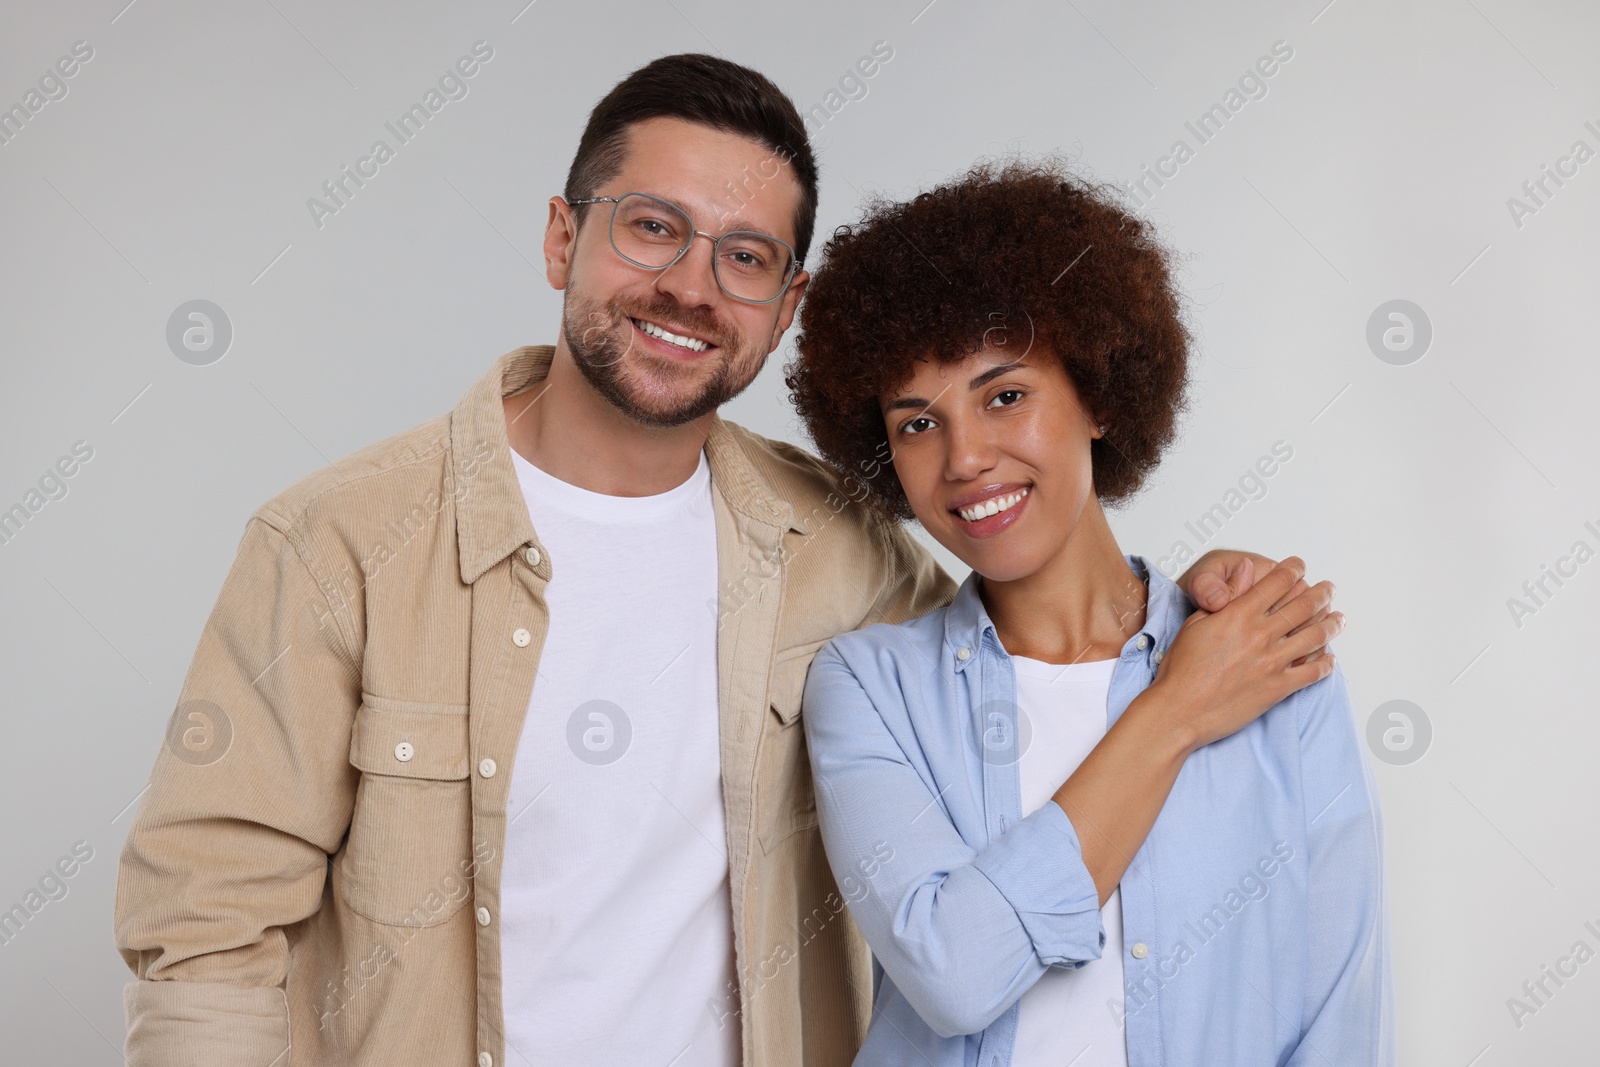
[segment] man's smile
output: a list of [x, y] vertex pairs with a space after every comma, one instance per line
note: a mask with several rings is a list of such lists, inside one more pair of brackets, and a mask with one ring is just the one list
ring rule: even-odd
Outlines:
[[688, 352], [704, 352], [716, 346], [712, 343], [680, 329], [672, 330], [651, 320], [628, 317], [634, 327], [646, 336]]

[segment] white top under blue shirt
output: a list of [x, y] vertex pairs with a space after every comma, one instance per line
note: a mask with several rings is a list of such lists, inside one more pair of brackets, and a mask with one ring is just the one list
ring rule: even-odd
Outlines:
[[[1120, 889], [1113, 889], [1100, 911], [1105, 937], [1100, 958], [1074, 968], [1052, 967], [1020, 997], [1013, 1055], [1013, 1067], [1127, 1067], [1122, 1011], [1124, 971]], [[1099, 660], [1060, 665], [1020, 656], [1010, 657], [1017, 683], [1018, 727], [1017, 748], [1021, 811], [1025, 817], [1051, 801], [1055, 792], [1106, 734], [1110, 684], [1118, 659]], [[995, 726], [1005, 729], [1003, 718]]]
[[[1021, 997], [1053, 968], [1080, 968], [1107, 946], [1098, 898], [1072, 823], [1053, 801], [1022, 815], [1016, 673], [980, 600], [975, 572], [947, 607], [900, 625], [878, 624], [834, 638], [821, 648], [808, 673], [802, 713], [814, 772], [821, 831], [831, 866], [869, 889], [849, 906], [874, 955], [875, 1005], [857, 1067], [1012, 1067]], [[1312, 1067], [1393, 1065], [1392, 984], [1380, 810], [1371, 764], [1358, 736], [1345, 677], [1338, 668], [1328, 677], [1291, 695], [1243, 729], [1189, 755], [1150, 834], [1121, 879], [1123, 998], [1114, 1008], [1125, 1032], [1128, 1067], [1214, 1067], [1219, 1064]], [[1129, 566], [1148, 586], [1146, 622], [1114, 662], [1106, 710], [1107, 730], [1149, 684], [1193, 605], [1145, 556], [1128, 555]]]

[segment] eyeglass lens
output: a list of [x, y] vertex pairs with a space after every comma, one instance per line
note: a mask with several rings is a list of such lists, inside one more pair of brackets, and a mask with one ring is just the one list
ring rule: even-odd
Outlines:
[[[629, 193], [616, 204], [611, 223], [611, 239], [617, 251], [632, 262], [648, 268], [663, 268], [677, 258], [693, 239], [692, 221], [677, 207], [647, 194]], [[790, 274], [791, 253], [785, 246], [764, 235], [748, 231], [732, 231], [718, 239], [714, 257], [714, 271], [721, 286], [735, 297], [757, 301], [771, 300], [781, 292]]]

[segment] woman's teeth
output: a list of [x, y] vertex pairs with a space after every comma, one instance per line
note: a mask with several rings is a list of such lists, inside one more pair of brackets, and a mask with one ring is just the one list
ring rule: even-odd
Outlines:
[[643, 320], [631, 319], [635, 326], [648, 335], [689, 350], [698, 352], [703, 351], [711, 347], [708, 343], [695, 339], [674, 334], [653, 323]]
[[974, 522], [1010, 509], [1028, 495], [1029, 489], [1025, 488], [1016, 492], [1003, 496], [992, 498], [982, 503], [958, 510], [960, 517], [969, 522]]

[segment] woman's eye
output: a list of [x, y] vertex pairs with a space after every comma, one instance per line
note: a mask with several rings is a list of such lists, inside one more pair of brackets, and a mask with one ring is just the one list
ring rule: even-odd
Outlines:
[[[1021, 390], [1013, 389], [1007, 389], [996, 395], [994, 399], [990, 402], [990, 406], [1009, 406], [1020, 400], [1023, 394]], [[1010, 397], [1015, 398], [1002, 404], [999, 402], [1005, 397]]]
[[[924, 416], [920, 416], [907, 421], [901, 428], [902, 433], [908, 435], [913, 435], [922, 432], [929, 426], [932, 425], [932, 420]], [[919, 429], [919, 424], [923, 424]]]

